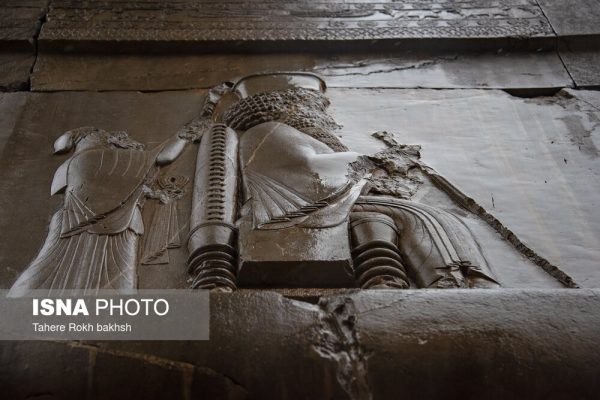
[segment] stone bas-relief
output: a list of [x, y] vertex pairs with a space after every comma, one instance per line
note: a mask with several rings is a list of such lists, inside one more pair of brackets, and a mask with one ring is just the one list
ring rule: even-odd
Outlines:
[[472, 0], [457, 2], [442, 2], [434, 3], [419, 1], [393, 2], [386, 1], [368, 2], [329, 1], [316, 4], [302, 1], [286, 2], [256, 1], [205, 1], [200, 5], [194, 1], [164, 2], [122, 2], [111, 0], [102, 2], [80, 3], [63, 0], [54, 0], [48, 21], [40, 35], [40, 41], [47, 45], [56, 42], [76, 43], [86, 41], [88, 46], [95, 42], [152, 42], [171, 41], [179, 44], [192, 42], [227, 41], [265, 42], [279, 40], [330, 40], [385, 39], [442, 37], [447, 38], [478, 37], [549, 36], [552, 31], [538, 4], [532, 0], [508, 1]]
[[[149, 264], [159, 262], [158, 258], [165, 256], [168, 247], [179, 246], [176, 209], [172, 204], [179, 196], [188, 178], [160, 176], [160, 166], [173, 162], [179, 153], [173, 149], [186, 143], [181, 139], [160, 145], [148, 151], [124, 132], [108, 132], [94, 127], [83, 127], [66, 132], [54, 142], [55, 155], [73, 151], [73, 155], [58, 168], [51, 185], [51, 195], [64, 194], [64, 205], [52, 217], [47, 238], [37, 256], [14, 284], [11, 290], [19, 292], [29, 289], [128, 289], [138, 287], [136, 270], [140, 238], [145, 232], [141, 211], [146, 197], [157, 198], [166, 205], [157, 209], [151, 232], [147, 235], [142, 262]], [[165, 206], [168, 210], [166, 220], [163, 216]], [[151, 188], [155, 185], [159, 186], [155, 191]]]
[[[64, 203], [50, 223], [48, 236], [40, 252], [13, 286], [14, 290], [40, 288], [61, 289], [136, 288], [136, 272], [140, 265], [170, 264], [169, 250], [181, 246], [189, 225], [188, 260], [191, 287], [229, 292], [239, 287], [359, 287], [365, 289], [442, 288], [499, 288], [503, 268], [490, 265], [482, 246], [465, 221], [466, 210], [457, 213], [455, 204], [416, 201], [419, 192], [438, 181], [437, 189], [456, 201], [459, 191], [420, 161], [419, 147], [399, 145], [388, 132], [375, 134], [388, 145], [388, 149], [368, 157], [348, 150], [337, 134], [339, 127], [327, 111], [326, 85], [318, 76], [307, 73], [272, 73], [247, 77], [212, 88], [198, 117], [179, 130], [174, 137], [148, 151], [123, 132], [110, 133], [96, 128], [80, 128], [66, 133], [55, 142], [56, 152], [74, 150], [74, 154], [56, 171], [51, 193], [64, 193]], [[190, 142], [199, 142], [194, 178], [162, 172], [165, 166], [174, 163]], [[193, 192], [190, 216], [181, 215], [177, 202], [187, 190]], [[153, 209], [150, 226], [142, 224], [141, 209], [149, 201]], [[544, 268], [561, 283], [572, 287], [567, 277], [551, 268]]]

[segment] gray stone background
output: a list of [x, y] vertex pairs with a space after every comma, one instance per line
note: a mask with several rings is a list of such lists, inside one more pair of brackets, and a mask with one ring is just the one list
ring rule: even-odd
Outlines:
[[[285, 297], [285, 292], [242, 290], [235, 295], [213, 295], [210, 342], [4, 342], [0, 344], [0, 388], [7, 399], [228, 398], [365, 398], [597, 398], [600, 334], [600, 214], [597, 210], [600, 194], [600, 4], [596, 0], [342, 1], [313, 2], [237, 1], [134, 1], [4, 0], [0, 4], [0, 284], [8, 288], [40, 248], [50, 217], [62, 201], [49, 195], [51, 176], [64, 159], [52, 155], [52, 143], [62, 132], [83, 125], [123, 131], [149, 145], [160, 143], [197, 114], [208, 88], [224, 80], [255, 72], [302, 70], [320, 73], [327, 81], [332, 113], [341, 126], [341, 139], [353, 150], [370, 155], [384, 146], [370, 135], [378, 130], [392, 132], [400, 143], [422, 145], [422, 160], [496, 218], [526, 246], [571, 277], [581, 289], [564, 289], [535, 266], [527, 273], [525, 256], [504, 251], [505, 241], [486, 225], [477, 230], [489, 256], [511, 273], [503, 291], [310, 292]], [[183, 249], [168, 266], [143, 266], [139, 277], [141, 287], [186, 287]], [[175, 168], [192, 175], [194, 150], [190, 149]]]

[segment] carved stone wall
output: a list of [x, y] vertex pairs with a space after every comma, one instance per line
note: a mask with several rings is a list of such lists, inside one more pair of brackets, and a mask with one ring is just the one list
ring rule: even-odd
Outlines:
[[117, 40], [152, 41], [216, 41], [331, 40], [360, 40], [440, 37], [447, 38], [478, 37], [543, 36], [553, 33], [537, 2], [529, 0], [444, 2], [411, 1], [407, 2], [353, 2], [337, 1], [316, 3], [304, 2], [291, 2], [281, 3], [273, 1], [245, 2], [236, 1], [178, 2], [136, 1], [132, 2], [104, 1], [81, 4], [73, 1], [53, 1], [49, 21], [39, 38], [43, 41], [66, 40], [112, 41]]
[[89, 1], [51, 0], [2, 3], [0, 16], [0, 289], [86, 287], [211, 289], [210, 341], [154, 342], [128, 341], [4, 342], [0, 343], [0, 391], [6, 398], [91, 399], [241, 399], [530, 398], [535, 399], [596, 398], [600, 339], [600, 232], [599, 195], [600, 97], [598, 93], [598, 3], [586, 0], [348, 1]]

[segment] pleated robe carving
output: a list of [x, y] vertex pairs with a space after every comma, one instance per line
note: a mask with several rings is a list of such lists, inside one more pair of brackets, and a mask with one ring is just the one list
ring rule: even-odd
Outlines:
[[21, 291], [31, 289], [124, 289], [136, 287], [137, 245], [144, 230], [141, 214], [141, 203], [144, 197], [142, 188], [145, 181], [153, 172], [154, 158], [149, 152], [137, 149], [121, 149], [105, 142], [78, 151], [57, 170], [53, 183], [53, 193], [65, 191], [64, 207], [54, 214], [50, 223], [48, 235], [42, 249], [13, 286], [12, 291]]

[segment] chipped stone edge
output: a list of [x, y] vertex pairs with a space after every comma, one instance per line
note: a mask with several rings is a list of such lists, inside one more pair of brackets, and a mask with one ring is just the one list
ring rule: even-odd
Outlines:
[[429, 177], [435, 186], [447, 194], [460, 205], [479, 217], [483, 220], [514, 247], [517, 251], [526, 257], [567, 288], [580, 288], [573, 278], [566, 273], [559, 267], [537, 253], [518, 238], [516, 234], [507, 227], [497, 218], [489, 212], [472, 198], [468, 196], [457, 188], [434, 170], [421, 162], [418, 163], [419, 167], [424, 174]]
[[[526, 257], [567, 288], [580, 288], [580, 286], [566, 273], [559, 267], [537, 253], [518, 238], [516, 234], [507, 227], [498, 219], [490, 213], [474, 199], [468, 196], [447, 180], [436, 171], [419, 159], [412, 160], [416, 165], [431, 181], [436, 187], [444, 192], [453, 200], [461, 206], [479, 217], [483, 220], [514, 247], [517, 251]], [[386, 132], [375, 132], [372, 136], [380, 140], [389, 147], [397, 146], [399, 145], [392, 135]]]
[[312, 348], [320, 357], [334, 361], [336, 366], [336, 379], [351, 400], [372, 400], [372, 392], [368, 380], [368, 365], [367, 360], [369, 356], [359, 341], [359, 336], [355, 328], [358, 317], [352, 298], [346, 296], [336, 297], [329, 297], [321, 298], [318, 304], [318, 325], [313, 329], [314, 334]]

